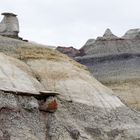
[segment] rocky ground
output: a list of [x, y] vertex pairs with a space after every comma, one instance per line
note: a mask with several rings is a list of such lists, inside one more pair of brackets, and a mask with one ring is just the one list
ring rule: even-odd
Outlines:
[[48, 48], [34, 43], [34, 44], [4, 37], [0, 37], [0, 114], [0, 139], [3, 140], [72, 140], [136, 140], [140, 139], [140, 113], [127, 107], [111, 90], [103, 85], [95, 79], [93, 77], [89, 72], [86, 67], [78, 63], [55, 50], [52, 50]]

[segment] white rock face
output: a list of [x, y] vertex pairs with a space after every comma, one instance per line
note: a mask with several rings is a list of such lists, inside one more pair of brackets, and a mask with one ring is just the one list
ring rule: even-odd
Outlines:
[[[22, 62], [19, 61], [11, 58], [1, 53], [0, 56], [0, 89], [14, 90], [21, 91], [25, 91], [37, 93], [38, 90], [36, 90], [41, 88], [41, 87], [40, 83], [32, 76], [29, 68]], [[29, 72], [30, 72], [30, 73], [26, 73]]]

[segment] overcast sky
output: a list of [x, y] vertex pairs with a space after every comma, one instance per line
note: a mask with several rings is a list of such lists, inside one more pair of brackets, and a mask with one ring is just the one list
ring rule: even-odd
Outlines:
[[[20, 36], [26, 39], [28, 39], [39, 43], [58, 46], [73, 46], [79, 48], [83, 46], [86, 41], [90, 38], [95, 38], [98, 36], [102, 36], [106, 28], [110, 28], [115, 35], [122, 36], [128, 29], [133, 28], [140, 28], [140, 0], [0, 0], [0, 8], [1, 12], [12, 12], [17, 14], [19, 19], [20, 25]], [[3, 18], [0, 16], [0, 20]]]

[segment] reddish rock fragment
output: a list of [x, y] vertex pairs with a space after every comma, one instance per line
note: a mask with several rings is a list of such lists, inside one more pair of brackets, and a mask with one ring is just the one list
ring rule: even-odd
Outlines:
[[45, 102], [41, 102], [39, 108], [40, 111], [50, 112], [53, 113], [57, 110], [58, 106], [56, 98], [52, 97], [48, 97], [50, 98], [47, 98]]

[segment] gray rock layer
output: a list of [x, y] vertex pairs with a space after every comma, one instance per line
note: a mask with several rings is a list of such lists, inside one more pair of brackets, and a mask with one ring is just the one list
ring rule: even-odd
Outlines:
[[116, 54], [99, 57], [90, 56], [80, 57], [75, 59], [82, 64], [87, 66], [90, 70], [94, 77], [100, 81], [105, 83], [109, 82], [124, 81], [130, 80], [133, 79], [139, 79], [140, 77], [140, 54], [138, 53], [124, 53], [120, 54]]
[[[131, 29], [121, 38], [113, 38], [111, 35], [111, 31], [107, 30], [105, 34], [103, 37], [97, 38], [94, 43], [90, 44], [90, 46], [86, 45], [84, 47], [86, 51], [86, 55], [83, 57], [78, 57], [74, 59], [76, 60], [82, 64], [86, 65], [89, 69], [94, 77], [107, 86], [113, 90], [115, 95], [119, 96], [126, 104], [138, 110], [140, 110], [140, 100], [139, 95], [140, 87], [139, 89], [140, 75], [140, 38], [139, 33], [140, 35], [140, 30], [138, 29]], [[108, 39], [107, 37], [105, 38], [104, 36], [108, 36]]]

